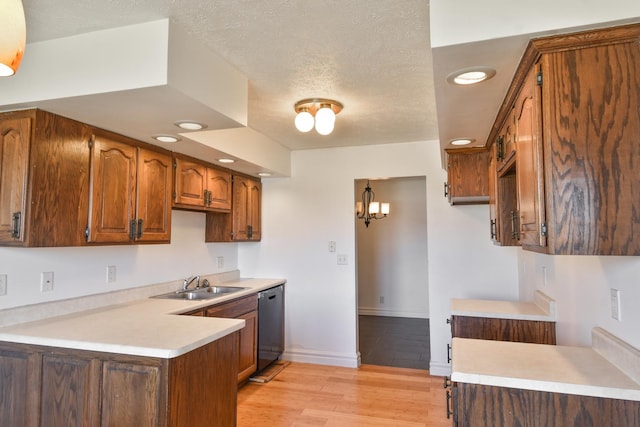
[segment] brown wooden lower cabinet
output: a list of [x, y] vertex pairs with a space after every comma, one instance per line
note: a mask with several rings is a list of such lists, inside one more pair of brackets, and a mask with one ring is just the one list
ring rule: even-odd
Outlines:
[[252, 294], [241, 298], [209, 307], [205, 309], [206, 316], [211, 317], [236, 318], [245, 320], [245, 327], [239, 331], [237, 371], [238, 371], [238, 384], [244, 384], [257, 369], [257, 336], [258, 328], [257, 321], [258, 317], [257, 306], [257, 294]]
[[556, 345], [556, 327], [555, 322], [497, 318], [464, 316], [454, 315], [451, 319], [452, 337], [518, 342]]
[[223, 427], [236, 425], [238, 333], [234, 333], [172, 359], [134, 356], [0, 342], [0, 426], [90, 426], [113, 427], [131, 426], [178, 427], [214, 425]]
[[608, 426], [640, 426], [640, 402], [633, 401], [556, 393], [464, 383], [455, 383], [453, 387], [453, 425], [463, 427], [500, 427], [523, 426], [534, 427], [597, 426], [601, 427]]

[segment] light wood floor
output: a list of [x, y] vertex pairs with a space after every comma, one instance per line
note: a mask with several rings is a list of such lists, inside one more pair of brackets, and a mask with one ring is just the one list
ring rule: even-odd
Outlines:
[[446, 402], [442, 377], [431, 377], [426, 370], [364, 365], [359, 369], [297, 363], [291, 363], [271, 381], [265, 384], [249, 383], [238, 391], [238, 427], [271, 426], [386, 426], [400, 427], [409, 426], [450, 427], [453, 423], [446, 418]]

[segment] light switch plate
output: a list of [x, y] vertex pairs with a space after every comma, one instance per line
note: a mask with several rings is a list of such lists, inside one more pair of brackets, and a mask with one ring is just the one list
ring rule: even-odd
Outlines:
[[117, 271], [116, 266], [112, 265], [111, 266], [107, 266], [107, 270], [106, 283], [112, 283], [116, 281], [116, 277]]
[[7, 274], [0, 274], [0, 296], [6, 295], [7, 293]]
[[611, 317], [616, 320], [621, 321], [620, 291], [612, 288], [610, 290], [611, 306]]
[[348, 255], [344, 254], [338, 254], [337, 257], [337, 264], [340, 265], [348, 265]]

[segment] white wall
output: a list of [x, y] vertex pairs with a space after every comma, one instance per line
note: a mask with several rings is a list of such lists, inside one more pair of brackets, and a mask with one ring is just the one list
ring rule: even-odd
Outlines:
[[[8, 274], [8, 294], [0, 297], [0, 309], [93, 294], [182, 279], [193, 274], [212, 274], [235, 270], [237, 266], [237, 243], [204, 243], [205, 214], [173, 210], [172, 217], [172, 244], [65, 248], [0, 248], [0, 274]], [[40, 292], [40, 272], [54, 271], [54, 290], [46, 293]], [[106, 285], [106, 268], [109, 264], [117, 267], [117, 281]], [[223, 256], [224, 268], [217, 268], [217, 256]]]
[[[520, 281], [521, 293], [523, 297], [532, 296], [535, 289], [539, 289], [556, 300], [558, 344], [591, 346], [591, 329], [596, 326], [602, 327], [635, 347], [640, 348], [640, 274], [640, 257], [574, 256], [549, 256], [521, 250], [519, 257]], [[621, 302], [621, 322], [611, 319], [610, 300], [610, 292], [611, 288], [620, 290]]]
[[[381, 220], [372, 220], [368, 228], [362, 219], [356, 219], [358, 314], [420, 318], [429, 318], [428, 278], [426, 181], [424, 177], [409, 177], [384, 180], [371, 180], [370, 185], [375, 195], [375, 201], [391, 203], [391, 214]], [[368, 180], [357, 180], [354, 200], [359, 201]]]
[[[488, 206], [450, 207], [441, 192], [447, 175], [441, 167], [438, 140], [400, 144], [299, 151], [292, 152], [292, 178], [263, 179], [263, 238], [261, 243], [242, 245], [238, 247], [239, 267], [245, 277], [286, 277], [286, 357], [296, 360], [355, 366], [357, 362], [356, 320], [357, 316], [355, 256], [354, 180], [366, 177], [405, 177], [426, 176], [427, 192], [429, 313], [431, 318], [431, 371], [435, 374], [447, 374], [446, 345], [450, 339], [450, 331], [444, 320], [449, 316], [449, 302], [452, 297], [481, 297], [517, 300], [517, 249], [491, 245], [488, 233]], [[337, 265], [336, 254], [348, 254], [349, 266]], [[330, 240], [337, 241], [337, 253], [330, 253], [327, 246]]]

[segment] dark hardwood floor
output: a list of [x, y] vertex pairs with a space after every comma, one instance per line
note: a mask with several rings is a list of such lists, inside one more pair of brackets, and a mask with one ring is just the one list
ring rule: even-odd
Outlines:
[[366, 364], [428, 370], [430, 359], [429, 328], [429, 319], [359, 315], [359, 348], [361, 355], [361, 363]]

